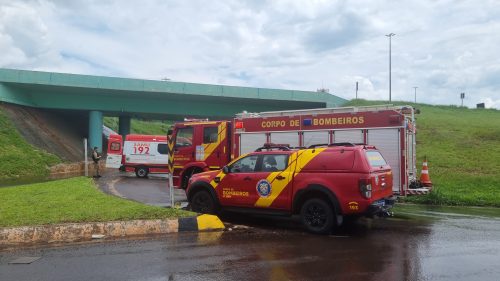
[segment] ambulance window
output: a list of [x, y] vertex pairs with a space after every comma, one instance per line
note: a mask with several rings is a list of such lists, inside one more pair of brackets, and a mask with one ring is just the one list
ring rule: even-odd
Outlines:
[[157, 149], [159, 154], [168, 154], [167, 144], [158, 144], [158, 145]]
[[230, 170], [231, 173], [239, 173], [250, 172], [254, 172], [258, 157], [257, 155], [251, 155], [253, 156], [248, 156], [239, 160], [231, 165]]
[[118, 142], [112, 142], [110, 148], [110, 150], [115, 151], [119, 151], [121, 147], [121, 144]]
[[192, 145], [193, 135], [193, 129], [192, 127], [189, 127], [185, 128], [179, 128], [176, 136], [176, 140], [175, 147], [187, 147]]
[[204, 128], [203, 139], [203, 143], [207, 144], [208, 143], [213, 143], [217, 142], [218, 136], [218, 127], [206, 127]]

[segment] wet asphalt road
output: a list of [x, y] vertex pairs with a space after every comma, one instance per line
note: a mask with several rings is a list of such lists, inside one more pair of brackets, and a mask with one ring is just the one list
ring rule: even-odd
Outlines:
[[[146, 204], [155, 206], [166, 207], [170, 206], [170, 199], [167, 176], [163, 174], [151, 174], [146, 179], [137, 178], [134, 173], [119, 172], [115, 170], [108, 169], [103, 175], [103, 177], [96, 180], [96, 182], [102, 190], [112, 195], [140, 202]], [[175, 201], [177, 203], [185, 202], [182, 204], [187, 204], [187, 199], [183, 190], [174, 189]]]
[[[490, 209], [444, 209], [404, 206], [395, 211], [399, 217], [388, 219], [362, 220], [355, 224], [342, 229], [334, 235], [322, 236], [307, 234], [286, 220], [272, 220], [256, 218], [232, 221], [252, 225], [247, 229], [238, 228], [225, 232], [173, 234], [169, 236], [131, 240], [113, 240], [56, 247], [36, 247], [0, 251], [0, 280], [209, 280], [445, 280], [500, 280], [500, 210]], [[38, 256], [42, 258], [30, 264], [7, 264], [21, 256]], [[287, 228], [279, 228], [287, 224]]]

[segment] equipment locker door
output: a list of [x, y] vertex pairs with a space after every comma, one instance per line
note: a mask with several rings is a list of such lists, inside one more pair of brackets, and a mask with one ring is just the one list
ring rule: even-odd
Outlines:
[[267, 135], [264, 133], [241, 133], [240, 136], [240, 143], [239, 141], [240, 147], [240, 155], [255, 151], [257, 148], [262, 147], [266, 142], [267, 144]]
[[401, 186], [401, 165], [400, 142], [400, 136], [398, 128], [392, 128], [390, 129], [369, 129], [367, 133], [367, 141], [369, 145], [374, 145], [381, 153], [384, 158], [392, 168], [393, 176], [393, 191], [399, 193]]
[[359, 129], [355, 130], [338, 130], [334, 131], [333, 142], [336, 143], [349, 142], [354, 144], [359, 143], [364, 143], [364, 141], [363, 130]]
[[290, 132], [271, 132], [270, 135], [270, 142], [276, 144], [287, 144], [291, 147], [298, 147], [300, 144], [300, 136], [298, 132], [297, 131], [294, 131]]

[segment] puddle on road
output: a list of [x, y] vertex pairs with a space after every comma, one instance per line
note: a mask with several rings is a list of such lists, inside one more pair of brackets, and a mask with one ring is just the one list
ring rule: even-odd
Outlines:
[[480, 218], [496, 220], [500, 220], [500, 208], [476, 207], [461, 207], [439, 206], [418, 205], [406, 204], [397, 204], [393, 210], [396, 218], [413, 219], [411, 218], [420, 219], [424, 218], [435, 219], [454, 217], [457, 218], [461, 217], [468, 218]]

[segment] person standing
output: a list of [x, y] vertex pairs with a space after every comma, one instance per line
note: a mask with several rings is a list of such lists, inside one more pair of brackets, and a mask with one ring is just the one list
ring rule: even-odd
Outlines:
[[98, 147], [94, 147], [92, 154], [92, 158], [94, 162], [94, 169], [95, 173], [94, 178], [98, 178], [101, 177], [100, 173], [99, 160], [101, 159], [101, 155], [98, 151]]

